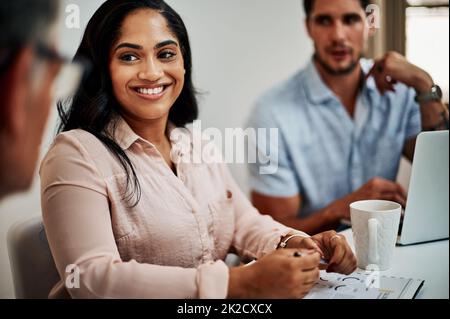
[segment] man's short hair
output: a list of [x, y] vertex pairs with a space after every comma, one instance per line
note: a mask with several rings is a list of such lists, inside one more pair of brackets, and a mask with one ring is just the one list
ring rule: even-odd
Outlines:
[[[304, 0], [304, 8], [307, 18], [309, 18], [312, 11], [314, 7], [315, 1], [316, 0]], [[367, 7], [371, 4], [371, 1], [369, 0], [359, 0], [360, 4], [364, 11], [365, 11]], [[335, 1], [337, 0], [333, 0]]]
[[21, 46], [39, 40], [43, 40], [49, 30], [50, 26], [54, 23], [58, 15], [59, 5], [59, 0], [0, 0], [0, 49], [14, 45]]

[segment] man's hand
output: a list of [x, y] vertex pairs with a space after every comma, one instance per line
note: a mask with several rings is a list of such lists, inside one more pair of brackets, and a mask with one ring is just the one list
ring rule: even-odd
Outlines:
[[395, 182], [378, 177], [371, 180], [355, 192], [350, 195], [351, 203], [360, 200], [387, 200], [396, 202], [405, 207], [406, 204], [407, 194], [404, 188], [399, 184]]
[[405, 208], [407, 196], [406, 192], [400, 184], [378, 177], [369, 181], [369, 182], [353, 193], [339, 200], [332, 204], [333, 208], [332, 211], [338, 214], [340, 219], [350, 219], [350, 211], [349, 207], [351, 203], [362, 200], [387, 200], [397, 202]]
[[312, 236], [312, 240], [314, 240], [323, 252], [322, 258], [329, 260], [327, 272], [335, 272], [344, 274], [348, 275], [354, 272], [357, 266], [357, 261], [355, 256], [352, 250], [348, 244], [346, 238], [342, 235], [338, 234], [334, 231], [328, 231], [326, 232], [320, 233], [314, 236]]
[[[400, 82], [415, 89], [418, 94], [429, 93], [434, 83], [432, 77], [425, 71], [407, 61], [405, 57], [395, 52], [389, 52], [381, 59], [377, 60], [366, 78], [373, 76], [379, 91], [383, 94], [387, 91], [395, 91], [395, 83]], [[448, 124], [448, 108], [440, 101], [426, 101], [421, 104], [421, 117], [423, 130], [427, 130], [446, 129]], [[405, 154], [411, 161], [413, 157], [413, 152], [409, 146], [405, 151]]]
[[374, 65], [368, 74], [367, 77], [373, 76], [379, 91], [384, 94], [387, 91], [395, 91], [394, 85], [398, 82], [400, 82], [412, 88], [421, 93], [429, 91], [433, 85], [433, 80], [427, 72], [407, 61], [405, 57], [395, 52], [387, 52], [383, 58], [376, 60]]

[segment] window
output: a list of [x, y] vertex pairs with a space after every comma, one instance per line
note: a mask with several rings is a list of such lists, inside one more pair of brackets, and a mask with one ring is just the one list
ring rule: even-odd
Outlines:
[[445, 100], [448, 104], [449, 98], [449, 0], [408, 0], [406, 8], [406, 44], [405, 49], [408, 60], [424, 69], [431, 74], [436, 83], [440, 85], [444, 93]]

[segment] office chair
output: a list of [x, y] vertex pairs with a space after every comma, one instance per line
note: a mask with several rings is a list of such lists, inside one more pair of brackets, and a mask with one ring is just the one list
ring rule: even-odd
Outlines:
[[47, 298], [50, 291], [60, 278], [55, 265], [47, 240], [41, 216], [14, 224], [8, 231], [7, 242], [16, 299], [40, 299]]

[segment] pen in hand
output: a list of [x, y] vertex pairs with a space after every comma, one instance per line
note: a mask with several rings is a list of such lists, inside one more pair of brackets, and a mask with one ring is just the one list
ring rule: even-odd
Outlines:
[[[327, 269], [329, 264], [329, 260], [322, 258], [321, 258], [319, 262], [319, 269], [321, 270], [325, 270]], [[294, 257], [299, 258], [303, 256], [303, 254], [299, 252], [295, 252], [294, 255]]]
[[[329, 264], [329, 260], [322, 258], [321, 257], [319, 264], [319, 269], [321, 270], [325, 270], [327, 269]], [[295, 252], [293, 256], [297, 258], [299, 258], [303, 256], [303, 254], [299, 252]], [[244, 265], [245, 266], [249, 266], [257, 262], [257, 260], [254, 260]]]

